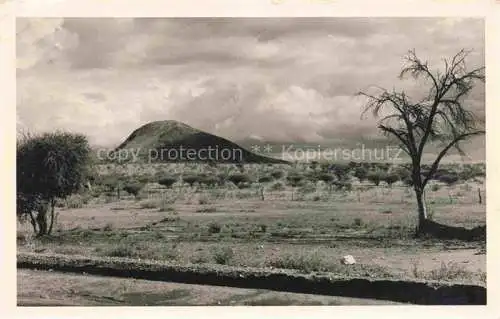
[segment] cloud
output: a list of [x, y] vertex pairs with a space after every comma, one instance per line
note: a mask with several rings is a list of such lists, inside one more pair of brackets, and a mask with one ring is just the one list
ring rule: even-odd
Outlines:
[[[154, 120], [174, 119], [225, 137], [238, 140], [254, 135], [267, 139], [313, 141], [374, 136], [376, 131], [374, 120], [359, 120], [364, 100], [353, 97], [356, 92], [377, 86], [402, 88], [416, 95], [422, 94], [422, 83], [397, 80], [403, 56], [409, 49], [415, 48], [418, 55], [429, 59], [431, 66], [441, 65], [443, 57], [448, 57], [463, 47], [474, 49], [468, 62], [471, 66], [484, 65], [484, 25], [481, 19], [397, 18], [230, 18], [112, 19], [96, 18], [42, 19], [20, 18], [17, 23], [18, 85], [18, 123], [35, 130], [70, 129], [87, 133], [95, 144], [118, 143], [140, 125]], [[484, 116], [484, 86], [478, 86], [469, 97], [469, 103], [479, 116]]]

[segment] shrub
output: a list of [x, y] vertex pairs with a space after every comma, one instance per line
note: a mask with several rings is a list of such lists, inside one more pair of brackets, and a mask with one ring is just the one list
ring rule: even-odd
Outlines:
[[260, 182], [258, 183], [267, 183], [272, 181], [273, 180], [272, 176], [263, 176], [261, 177], [260, 177], [258, 181]]
[[347, 178], [348, 174], [349, 176], [350, 169], [349, 165], [341, 163], [339, 163], [331, 165], [329, 170], [335, 175], [337, 176], [337, 179], [342, 180], [348, 179]]
[[335, 181], [331, 184], [333, 184], [337, 190], [341, 190], [350, 191], [352, 190], [352, 183], [348, 181]]
[[[62, 132], [46, 133], [36, 136], [26, 135], [17, 140], [16, 168], [17, 172], [17, 215], [22, 222], [29, 214], [34, 232], [38, 235], [50, 234], [53, 228], [55, 207], [57, 198], [65, 198], [78, 192], [91, 174], [91, 150], [87, 139], [84, 135]], [[37, 217], [32, 216], [37, 211]]]
[[211, 233], [209, 234], [220, 233], [222, 228], [221, 225], [215, 222], [211, 222], [208, 226], [208, 232]]
[[128, 184], [123, 187], [123, 190], [137, 198], [137, 197], [144, 186], [143, 184], [136, 183], [134, 184]]
[[442, 182], [447, 184], [448, 185], [452, 185], [456, 183], [459, 179], [459, 176], [455, 174], [443, 174], [445, 175], [440, 175], [437, 179]]
[[230, 181], [236, 185], [238, 186], [243, 183], [249, 183], [251, 182], [251, 178], [246, 174], [242, 173], [234, 173], [229, 176], [228, 179]]
[[255, 185], [252, 183], [248, 182], [244, 182], [239, 184], [236, 186], [240, 189], [248, 189], [253, 187]]
[[186, 175], [188, 176], [183, 176], [183, 181], [187, 183], [192, 187], [195, 183], [199, 182], [200, 178], [199, 176], [195, 175]]
[[275, 179], [279, 179], [283, 178], [284, 174], [284, 172], [280, 170], [275, 170], [269, 174]]
[[198, 203], [201, 205], [204, 205], [209, 204], [209, 200], [208, 197], [207, 197], [203, 196], [205, 197], [201, 197], [198, 199]]
[[372, 171], [367, 174], [367, 179], [371, 182], [377, 186], [379, 186], [379, 185], [383, 178], [383, 172], [379, 171]]
[[392, 186], [392, 184], [393, 184], [399, 180], [400, 180], [400, 176], [395, 173], [390, 173], [383, 176], [383, 181], [387, 183], [387, 185]]
[[300, 189], [298, 191], [305, 194], [310, 193], [312, 193], [316, 191], [316, 185], [310, 182], [300, 187]]
[[303, 181], [304, 178], [305, 177], [297, 173], [293, 173], [287, 176], [287, 180], [289, 184], [290, 185], [294, 187], [299, 186], [302, 181]]
[[441, 187], [437, 184], [434, 184], [431, 186], [431, 190], [434, 192], [438, 191], [440, 188]]
[[402, 180], [405, 185], [409, 187], [413, 187], [413, 179], [409, 176], [407, 176]]
[[111, 231], [113, 229], [113, 225], [112, 223], [108, 223], [101, 229], [104, 231]]
[[281, 191], [285, 189], [285, 187], [283, 183], [279, 182], [275, 182], [275, 183], [271, 185], [270, 190], [273, 191]]
[[275, 256], [265, 261], [265, 266], [283, 269], [295, 269], [307, 273], [314, 271], [325, 271], [326, 269], [325, 264], [320, 256], [315, 252], [310, 254], [284, 254], [280, 256]]
[[363, 225], [363, 220], [360, 218], [355, 218], [353, 224], [355, 225], [353, 226], [360, 227]]
[[151, 176], [147, 175], [141, 175], [137, 177], [137, 181], [142, 184], [146, 184], [150, 182], [152, 178]]
[[228, 265], [232, 258], [233, 258], [234, 254], [233, 250], [229, 247], [222, 247], [224, 248], [219, 248], [215, 249], [213, 256], [214, 260], [217, 264], [224, 265]]
[[167, 188], [171, 188], [174, 183], [178, 180], [178, 178], [171, 176], [167, 176], [163, 177], [158, 180], [158, 184], [159, 184], [166, 187]]
[[322, 173], [318, 176], [318, 180], [320, 180], [328, 184], [331, 183], [334, 179], [333, 175], [328, 173]]

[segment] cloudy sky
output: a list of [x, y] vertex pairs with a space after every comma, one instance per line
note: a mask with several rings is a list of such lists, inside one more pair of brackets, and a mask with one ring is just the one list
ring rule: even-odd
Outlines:
[[[353, 95], [374, 85], [390, 88], [404, 88], [417, 95], [423, 85], [396, 79], [403, 62], [402, 58], [409, 49], [415, 48], [417, 55], [430, 61], [431, 66], [442, 67], [441, 59], [454, 54], [462, 48], [474, 50], [468, 60], [469, 67], [484, 66], [484, 27], [482, 19], [384, 18], [349, 18], [189, 19], [105, 19], [101, 18], [39, 19], [23, 18], [17, 20], [17, 119], [19, 127], [35, 131], [62, 129], [85, 133], [93, 143], [104, 146], [118, 144], [137, 127], [148, 122], [158, 120], [178, 120], [192, 126], [236, 141], [251, 137], [280, 141], [305, 141], [314, 142], [377, 137], [373, 120], [360, 120], [364, 100]], [[472, 93], [467, 103], [484, 118], [484, 85]]]

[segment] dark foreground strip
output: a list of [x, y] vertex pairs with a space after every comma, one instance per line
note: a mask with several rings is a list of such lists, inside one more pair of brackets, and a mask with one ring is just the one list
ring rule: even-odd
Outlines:
[[121, 277], [157, 281], [257, 289], [336, 296], [384, 300], [425, 305], [486, 305], [486, 288], [481, 286], [456, 284], [449, 284], [395, 280], [384, 280], [356, 278], [337, 278], [326, 275], [306, 275], [277, 270], [266, 270], [255, 268], [240, 268], [225, 266], [204, 266], [200, 265], [186, 266], [169, 265], [164, 263], [117, 258], [92, 258], [76, 256], [48, 255], [25, 253], [18, 253], [17, 258], [17, 267], [30, 269], [47, 270], [51, 269], [55, 271], [95, 275]]

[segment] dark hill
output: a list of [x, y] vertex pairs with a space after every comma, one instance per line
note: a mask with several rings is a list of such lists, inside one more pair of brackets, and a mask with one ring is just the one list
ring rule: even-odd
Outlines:
[[114, 151], [126, 150], [138, 153], [139, 159], [149, 162], [204, 162], [227, 163], [288, 163], [285, 161], [255, 154], [228, 140], [196, 129], [182, 123], [175, 121], [168, 120], [166, 121], [157, 121], [146, 124], [137, 129], [120, 145]]

